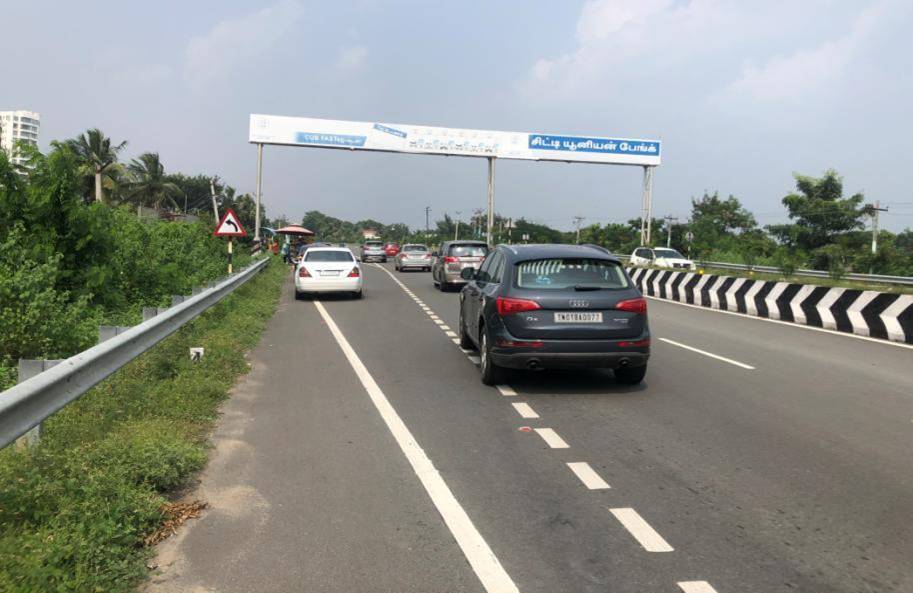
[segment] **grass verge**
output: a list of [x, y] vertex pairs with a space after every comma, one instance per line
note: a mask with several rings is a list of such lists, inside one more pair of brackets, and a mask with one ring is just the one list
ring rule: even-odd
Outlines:
[[[167, 496], [206, 462], [208, 439], [220, 405], [239, 375], [248, 371], [245, 353], [257, 342], [268, 319], [274, 313], [287, 267], [274, 260], [263, 272], [215, 306], [45, 422], [40, 445], [24, 451], [12, 446], [0, 451], [0, 592], [130, 592], [147, 573], [146, 562], [151, 552], [142, 542], [166, 520]], [[206, 354], [201, 362], [192, 363], [187, 352], [190, 346], [203, 346]]]

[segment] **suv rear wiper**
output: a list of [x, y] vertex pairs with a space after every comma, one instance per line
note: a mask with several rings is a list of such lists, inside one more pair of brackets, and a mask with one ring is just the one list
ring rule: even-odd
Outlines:
[[597, 285], [586, 285], [578, 284], [573, 287], [575, 291], [589, 291], [600, 290], [604, 287]]

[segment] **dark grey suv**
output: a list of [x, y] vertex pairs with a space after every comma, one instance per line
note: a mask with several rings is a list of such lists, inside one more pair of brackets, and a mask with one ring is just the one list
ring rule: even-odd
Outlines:
[[468, 282], [460, 294], [459, 336], [462, 348], [478, 348], [481, 355], [482, 382], [489, 385], [499, 383], [502, 368], [527, 369], [610, 367], [619, 383], [636, 384], [644, 378], [650, 351], [650, 341], [646, 302], [629, 277], [620, 261], [600, 247], [579, 245], [499, 245], [484, 261], [479, 269], [465, 268], [462, 275]]

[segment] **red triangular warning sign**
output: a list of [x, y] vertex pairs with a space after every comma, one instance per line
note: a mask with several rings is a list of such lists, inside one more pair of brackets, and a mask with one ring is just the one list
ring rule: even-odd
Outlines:
[[242, 226], [237, 216], [232, 209], [228, 209], [217, 226], [214, 232], [214, 236], [233, 237], [244, 237], [248, 235]]

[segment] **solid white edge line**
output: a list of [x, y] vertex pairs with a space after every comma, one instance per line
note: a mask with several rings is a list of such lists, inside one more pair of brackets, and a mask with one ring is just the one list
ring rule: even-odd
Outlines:
[[525, 419], [535, 419], [540, 418], [539, 414], [534, 411], [527, 403], [523, 402], [518, 402], [511, 404], [521, 417]]
[[568, 462], [567, 465], [586, 487], [591, 490], [604, 489], [609, 489], [610, 485], [586, 462]]
[[492, 593], [519, 593], [518, 589], [454, 495], [440, 474], [388, 400], [370, 373], [324, 307], [320, 301], [314, 301], [315, 305], [379, 413], [469, 562], [487, 592]]
[[658, 338], [659, 340], [672, 345], [718, 360], [731, 364], [735, 366], [749, 370], [756, 370], [753, 366], [718, 355], [690, 346], [671, 340], [664, 338]]
[[497, 385], [496, 387], [500, 393], [504, 396], [517, 396], [517, 392], [513, 388], [508, 385]]
[[913, 344], [909, 344], [877, 338], [875, 338], [813, 326], [796, 324], [791, 322], [768, 318], [749, 315], [743, 313], [716, 309], [687, 303], [683, 303], [662, 298], [644, 295], [645, 298], [656, 301], [666, 303], [692, 308], [704, 311], [730, 315], [745, 319], [759, 321], [774, 323], [793, 328], [821, 332], [836, 336], [857, 339], [875, 343], [909, 349], [913, 349]]
[[535, 428], [534, 431], [548, 444], [550, 448], [569, 448], [569, 446], [552, 428]]
[[646, 551], [651, 552], [670, 552], [674, 549], [632, 508], [612, 508], [610, 510], [617, 520], [621, 523]]
[[684, 593], [717, 593], [715, 589], [706, 581], [683, 581], [676, 584], [681, 588]]

